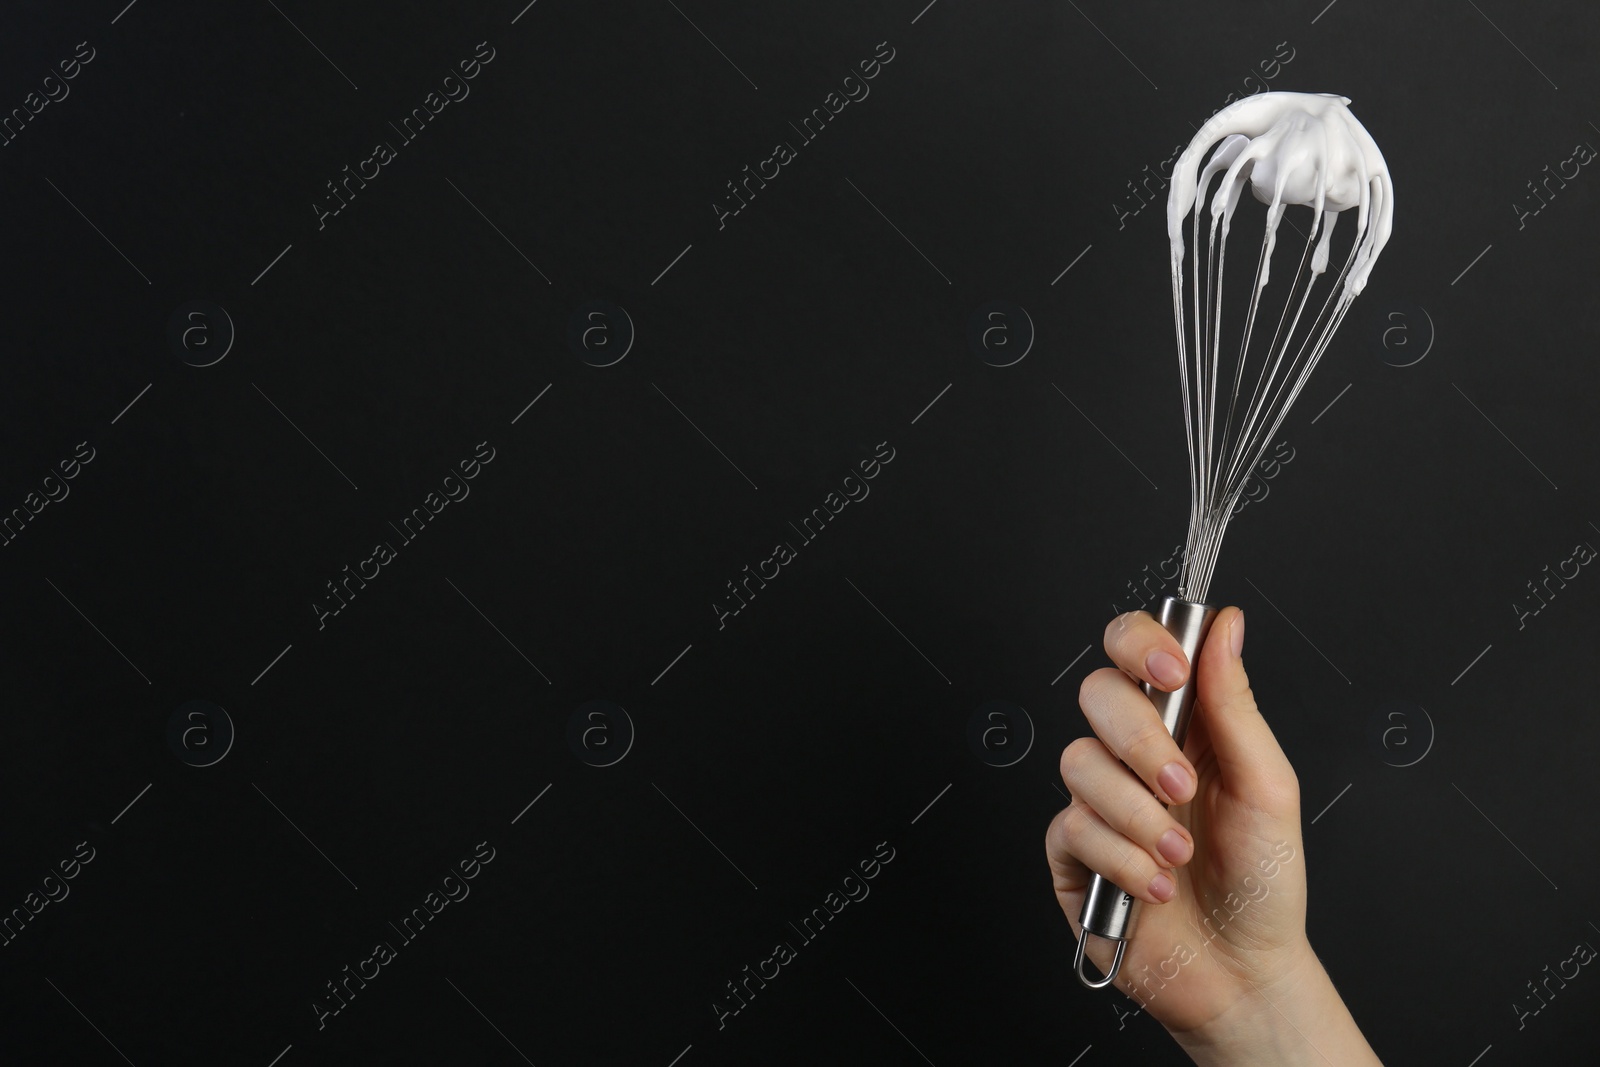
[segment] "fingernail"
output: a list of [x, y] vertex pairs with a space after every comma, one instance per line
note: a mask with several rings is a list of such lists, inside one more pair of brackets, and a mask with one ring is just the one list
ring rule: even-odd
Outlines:
[[1149, 887], [1150, 893], [1160, 901], [1165, 902], [1169, 901], [1175, 896], [1176, 886], [1170, 877], [1164, 872], [1159, 872], [1151, 881]]
[[1158, 844], [1158, 849], [1167, 860], [1174, 865], [1181, 864], [1189, 858], [1190, 850], [1188, 842], [1177, 829], [1169, 829], [1161, 837]]
[[1241, 656], [1244, 639], [1244, 617], [1242, 609], [1232, 623], [1230, 629], [1230, 636], [1233, 655], [1237, 658]]
[[1181, 803], [1188, 798], [1191, 785], [1190, 775], [1183, 766], [1175, 762], [1170, 762], [1163, 767], [1158, 776], [1158, 783], [1166, 794], [1176, 803]]
[[1168, 652], [1157, 650], [1148, 656], [1146, 662], [1146, 670], [1157, 683], [1169, 688], [1176, 687], [1183, 679], [1184, 675], [1182, 663]]

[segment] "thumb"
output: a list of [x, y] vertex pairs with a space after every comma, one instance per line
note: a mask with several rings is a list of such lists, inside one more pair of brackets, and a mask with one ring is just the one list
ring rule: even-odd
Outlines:
[[1228, 606], [1215, 619], [1197, 662], [1196, 714], [1201, 717], [1226, 790], [1250, 806], [1267, 814], [1298, 816], [1299, 790], [1294, 770], [1258, 708], [1240, 655], [1244, 634], [1243, 610]]

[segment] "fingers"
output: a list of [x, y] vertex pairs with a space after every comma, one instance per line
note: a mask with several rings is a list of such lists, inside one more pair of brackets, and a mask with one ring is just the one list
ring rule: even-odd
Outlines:
[[[1072, 851], [1067, 838], [1065, 823], [1067, 809], [1062, 809], [1052, 819], [1047, 828], [1045, 839], [1046, 856], [1052, 872], [1055, 891], [1061, 895], [1084, 889], [1095, 874]], [[1078, 916], [1068, 913], [1075, 923]]]
[[1075, 803], [1082, 803], [1125, 839], [1144, 850], [1154, 865], [1161, 867], [1177, 867], [1189, 861], [1194, 849], [1192, 836], [1150, 792], [1148, 788], [1096, 738], [1079, 738], [1067, 746], [1061, 756], [1061, 773]]
[[1299, 788], [1294, 770], [1258, 708], [1240, 656], [1244, 633], [1243, 611], [1230, 606], [1217, 615], [1198, 658], [1197, 714], [1203, 721], [1222, 776], [1230, 788], [1259, 810], [1298, 818]]
[[1175, 880], [1144, 851], [1110, 827], [1101, 816], [1086, 805], [1075, 801], [1057, 814], [1047, 830], [1046, 846], [1056, 877], [1056, 890], [1071, 891], [1087, 884], [1091, 872], [1101, 874], [1129, 894], [1151, 904], [1160, 904], [1172, 899], [1176, 892]]
[[1105, 746], [1167, 804], [1183, 803], [1192, 798], [1197, 780], [1195, 769], [1165, 727], [1151, 702], [1128, 675], [1114, 668], [1101, 668], [1086, 677], [1080, 688], [1079, 703], [1095, 734]]
[[1131, 611], [1118, 616], [1108, 624], [1104, 638], [1104, 649], [1118, 667], [1166, 692], [1176, 689], [1188, 678], [1189, 665], [1179, 642], [1146, 611]]

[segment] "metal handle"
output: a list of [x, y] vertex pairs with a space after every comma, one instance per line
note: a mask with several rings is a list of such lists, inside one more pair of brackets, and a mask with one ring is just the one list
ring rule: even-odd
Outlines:
[[[1082, 931], [1074, 957], [1074, 970], [1081, 983], [1089, 988], [1101, 988], [1111, 983], [1119, 972], [1127, 945], [1133, 934], [1140, 901], [1097, 873], [1089, 884], [1080, 918]], [[1185, 738], [1195, 699], [1195, 662], [1220, 609], [1168, 596], [1164, 597], [1155, 618], [1178, 640], [1190, 665], [1190, 675], [1185, 684], [1170, 693], [1141, 682], [1140, 689], [1152, 702], [1164, 725], [1181, 748]], [[1085, 974], [1086, 948], [1090, 934], [1117, 942], [1115, 959], [1101, 980], [1092, 980]]]

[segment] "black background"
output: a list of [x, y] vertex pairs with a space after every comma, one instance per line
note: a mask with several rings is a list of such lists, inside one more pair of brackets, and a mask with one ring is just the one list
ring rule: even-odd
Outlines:
[[[0, 30], [0, 109], [16, 108], [84, 40], [95, 58], [0, 151], [5, 213], [0, 506], [9, 515], [84, 440], [96, 457], [4, 547], [3, 910], [17, 907], [83, 841], [96, 857], [0, 951], [7, 1063], [840, 1063], [1187, 1062], [1156, 1022], [1071, 978], [1072, 933], [1050, 890], [1042, 831], [1064, 803], [1056, 757], [1085, 725], [1075, 694], [1132, 582], [1182, 542], [1188, 494], [1167, 279], [1163, 197], [1134, 215], [1129, 192], [1233, 92], [1342, 92], [1385, 152], [1397, 192], [1395, 236], [1280, 436], [1293, 455], [1231, 529], [1211, 598], [1247, 609], [1250, 680], [1303, 785], [1312, 944], [1387, 1063], [1584, 1063], [1600, 981], [1586, 971], [1519, 1029], [1528, 982], [1600, 936], [1593, 806], [1595, 622], [1600, 580], [1584, 570], [1534, 615], [1526, 583], [1600, 537], [1596, 453], [1596, 177], [1587, 167], [1534, 216], [1527, 184], [1600, 137], [1600, 12], [1579, 3], [1242, 4], [505, 2], [415, 6], [110, 2], [8, 5]], [[883, 841], [895, 859], [777, 978], [719, 1030], [712, 1002]], [[322, 1030], [311, 1003], [484, 840], [496, 858]], [[311, 604], [485, 440], [495, 460], [322, 629]], [[312, 205], [484, 40], [494, 60], [323, 229]], [[895, 57], [793, 162], [720, 228], [713, 203], [886, 40]], [[968, 718], [991, 699], [1023, 707], [1036, 735], [1021, 761], [995, 768], [968, 744]], [[191, 767], [166, 733], [175, 710], [196, 698], [225, 708], [237, 736], [219, 763]], [[1025, 309], [1037, 337], [1024, 359], [1001, 368], [968, 346], [971, 316], [992, 300]], [[225, 359], [205, 367], [167, 337], [173, 313], [193, 300], [224, 307], [237, 335]], [[575, 313], [595, 299], [624, 308], [637, 337], [614, 365], [568, 344]], [[789, 531], [883, 441], [895, 456], [812, 545]], [[784, 539], [799, 556], [720, 630], [712, 604]], [[591, 699], [625, 707], [634, 737], [610, 767], [628, 729], [614, 712], [589, 750], [568, 744], [569, 720]]]

